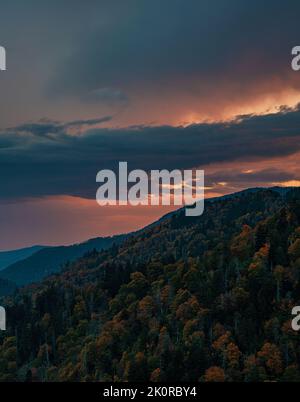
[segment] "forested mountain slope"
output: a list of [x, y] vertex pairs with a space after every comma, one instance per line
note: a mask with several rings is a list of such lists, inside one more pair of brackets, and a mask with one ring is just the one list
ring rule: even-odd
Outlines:
[[143, 381], [147, 380], [198, 381], [300, 381], [300, 345], [298, 333], [291, 329], [291, 309], [300, 303], [300, 193], [298, 189], [282, 192], [259, 189], [206, 203], [204, 215], [196, 218], [186, 217], [183, 211], [173, 215], [127, 239], [123, 244], [102, 252], [92, 252], [67, 267], [64, 272], [48, 278], [39, 284], [26, 287], [13, 297], [6, 299], [1, 303], [7, 307], [8, 331], [0, 334], [0, 380], [55, 381]]

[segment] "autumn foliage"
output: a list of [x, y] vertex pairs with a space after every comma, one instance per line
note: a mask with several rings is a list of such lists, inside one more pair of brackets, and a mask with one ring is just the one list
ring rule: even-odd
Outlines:
[[13, 296], [0, 302], [7, 307], [9, 319], [7, 332], [0, 334], [0, 381], [199, 381], [212, 382], [235, 381], [299, 381], [300, 343], [298, 334], [291, 329], [291, 308], [300, 303], [300, 196], [297, 192], [285, 198], [273, 191], [261, 190], [207, 203], [204, 215], [191, 220], [181, 212], [175, 214], [127, 239], [126, 243], [101, 252], [94, 251], [64, 268], [62, 272], [39, 283], [20, 290]]

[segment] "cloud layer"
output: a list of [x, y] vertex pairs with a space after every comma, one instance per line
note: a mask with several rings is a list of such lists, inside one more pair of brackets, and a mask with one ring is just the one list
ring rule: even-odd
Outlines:
[[[24, 125], [0, 132], [1, 199], [10, 199], [26, 197], [39, 197], [53, 195], [67, 195], [94, 198], [96, 189], [95, 176], [100, 169], [118, 169], [118, 161], [127, 161], [130, 169], [140, 168], [145, 170], [158, 169], [183, 169], [195, 167], [208, 168], [217, 163], [242, 163], [246, 161], [261, 160], [292, 155], [300, 150], [300, 108], [292, 109], [283, 108], [278, 113], [260, 116], [242, 116], [229, 123], [196, 124], [185, 127], [161, 126], [138, 126], [116, 129], [100, 128], [89, 128], [90, 125], [100, 124], [108, 118], [62, 123], [46, 121]], [[225, 178], [220, 172], [207, 179], [211, 182], [218, 180], [220, 182], [237, 180], [242, 173], [238, 171]], [[253, 176], [253, 182], [265, 181], [273, 175], [272, 181], [279, 180], [280, 174], [262, 170], [260, 178]], [[282, 179], [294, 179], [293, 175], [284, 172]], [[80, 131], [74, 130], [80, 126]]]
[[[300, 41], [300, 2], [293, 0], [252, 1], [230, 0], [91, 0], [87, 2], [54, 0], [47, 2], [32, 0], [2, 0], [0, 17], [0, 44], [7, 48], [7, 71], [0, 75], [0, 186], [0, 220], [3, 233], [0, 244], [29, 244], [39, 238], [69, 242], [78, 234], [78, 239], [99, 233], [109, 233], [128, 229], [155, 218], [148, 209], [140, 213], [122, 211], [123, 215], [98, 208], [94, 200], [97, 186], [94, 180], [99, 169], [117, 169], [119, 161], [128, 161], [129, 169], [186, 168], [199, 167], [205, 169], [208, 196], [224, 194], [250, 186], [299, 183], [300, 131], [300, 108], [295, 106], [300, 102], [300, 74], [291, 69], [291, 50]], [[36, 223], [36, 231], [26, 229], [31, 221]], [[46, 228], [55, 222], [51, 230]]]

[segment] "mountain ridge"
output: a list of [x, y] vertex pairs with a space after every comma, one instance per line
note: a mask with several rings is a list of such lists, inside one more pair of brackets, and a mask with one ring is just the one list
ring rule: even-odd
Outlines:
[[26, 258], [38, 251], [42, 249], [48, 247], [46, 246], [38, 245], [34, 245], [29, 247], [24, 247], [19, 249], [0, 251], [0, 271], [1, 271], [10, 265], [11, 265], [16, 262]]
[[207, 203], [204, 214], [198, 217], [186, 217], [183, 210], [140, 232], [135, 236], [129, 236], [121, 244], [99, 252], [91, 252], [67, 266], [63, 271], [48, 277], [42, 281], [20, 289], [13, 297], [4, 298], [1, 302], [7, 309], [7, 333], [0, 335], [0, 382], [17, 378], [22, 381], [243, 381], [300, 381], [299, 359], [300, 349], [300, 338], [291, 331], [291, 308], [300, 303], [300, 188], [281, 192], [266, 189], [245, 192], [241, 195]]
[[[59, 272], [64, 264], [71, 262], [81, 257], [87, 252], [92, 251], [94, 247], [98, 252], [101, 247], [105, 249], [113, 245], [114, 243], [119, 244], [127, 237], [132, 236], [137, 236], [142, 233], [181, 213], [185, 207], [182, 207], [174, 211], [167, 213], [157, 220], [139, 230], [125, 234], [106, 237], [97, 237], [81, 243], [77, 243], [66, 246], [60, 246], [44, 247], [34, 253], [26, 258], [16, 262], [8, 266], [0, 272], [0, 279], [9, 281], [11, 290], [14, 283], [17, 286], [22, 286], [39, 281], [51, 274]], [[240, 191], [228, 194], [222, 196], [205, 199], [205, 204], [209, 204], [241, 197], [250, 193], [256, 193], [262, 191], [271, 191], [281, 196], [285, 196], [299, 187], [283, 187], [276, 186], [272, 187], [257, 187], [245, 189]], [[37, 247], [43, 246], [33, 246], [32, 248]]]
[[8, 266], [0, 272], [0, 279], [7, 280], [18, 286], [23, 286], [30, 283], [40, 281], [45, 277], [53, 273], [59, 272], [62, 266], [67, 263], [75, 260], [83, 256], [87, 252], [91, 251], [94, 249], [98, 250], [105, 249], [114, 243], [119, 243], [124, 239], [125, 235], [117, 235], [117, 236], [93, 238], [82, 243], [78, 243], [68, 246], [59, 246], [45, 247], [37, 251], [28, 257]]

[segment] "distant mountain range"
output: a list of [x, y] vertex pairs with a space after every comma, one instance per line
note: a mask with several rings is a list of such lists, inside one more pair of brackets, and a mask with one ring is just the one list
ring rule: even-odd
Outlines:
[[0, 296], [9, 293], [14, 290], [16, 286], [21, 286], [39, 281], [50, 274], [59, 272], [66, 263], [71, 262], [81, 257], [86, 253], [95, 250], [99, 251], [104, 250], [115, 244], [120, 244], [126, 236], [124, 234], [111, 237], [101, 237], [89, 240], [83, 243], [66, 246], [48, 247], [36, 246], [29, 249], [24, 249], [6, 253], [6, 261], [9, 261], [9, 256], [13, 263], [0, 271], [0, 281], [2, 280], [2, 287], [0, 282]]
[[13, 264], [30, 256], [36, 252], [44, 248], [44, 246], [37, 245], [31, 247], [25, 248], [9, 251], [4, 251], [0, 252], [0, 271]]
[[16, 286], [13, 282], [6, 280], [0, 278], [0, 296], [7, 296], [13, 294], [17, 287]]

